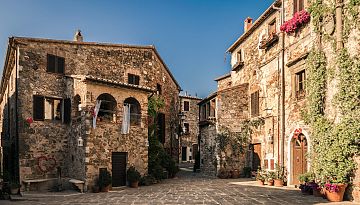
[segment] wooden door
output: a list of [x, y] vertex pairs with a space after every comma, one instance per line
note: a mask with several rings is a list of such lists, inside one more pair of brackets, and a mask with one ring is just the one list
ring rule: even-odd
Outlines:
[[187, 147], [182, 147], [182, 161], [187, 161]]
[[253, 150], [252, 157], [252, 170], [257, 170], [261, 165], [261, 145], [259, 142], [258, 144], [254, 144], [252, 145], [253, 147], [252, 152]]
[[112, 185], [113, 187], [122, 186], [126, 186], [126, 171], [127, 157], [127, 153], [125, 152], [113, 152], [112, 155]]
[[196, 158], [196, 155], [198, 151], [198, 145], [197, 144], [193, 144], [192, 149], [192, 157], [195, 161]]
[[292, 145], [293, 152], [292, 167], [293, 167], [292, 172], [292, 184], [300, 184], [299, 180], [298, 179], [299, 175], [304, 173], [307, 172], [307, 162], [306, 158], [307, 148], [307, 142], [306, 138], [303, 134], [299, 134], [298, 137], [294, 138]]

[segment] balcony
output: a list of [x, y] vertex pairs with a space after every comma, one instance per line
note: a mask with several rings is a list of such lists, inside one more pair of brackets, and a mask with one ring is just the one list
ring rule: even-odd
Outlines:
[[273, 45], [275, 43], [279, 40], [279, 38], [278, 34], [274, 33], [271, 34], [267, 36], [269, 37], [267, 37], [263, 38], [260, 42], [259, 48], [262, 49], [266, 49]]
[[244, 65], [244, 61], [237, 61], [239, 62], [235, 62], [237, 63], [233, 65], [232, 70], [232, 71], [242, 68]]

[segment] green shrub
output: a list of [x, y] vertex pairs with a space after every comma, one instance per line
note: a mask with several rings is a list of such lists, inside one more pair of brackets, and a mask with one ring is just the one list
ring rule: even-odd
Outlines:
[[112, 182], [112, 178], [110, 172], [107, 170], [101, 170], [99, 176], [99, 187], [101, 188], [109, 186]]
[[139, 172], [138, 172], [134, 166], [131, 166], [127, 171], [127, 179], [130, 183], [135, 182], [141, 181], [140, 180], [141, 176]]

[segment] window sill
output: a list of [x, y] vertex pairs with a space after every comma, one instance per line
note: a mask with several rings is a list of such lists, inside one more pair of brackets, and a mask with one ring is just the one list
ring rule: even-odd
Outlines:
[[270, 35], [266, 38], [262, 40], [261, 41], [259, 47], [261, 49], [266, 49], [273, 45], [275, 43], [279, 40], [279, 36], [276, 34], [272, 34]]

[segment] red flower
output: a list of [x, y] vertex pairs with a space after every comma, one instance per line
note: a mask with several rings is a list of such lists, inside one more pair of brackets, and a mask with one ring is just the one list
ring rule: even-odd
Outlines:
[[33, 123], [33, 119], [30, 117], [26, 119], [26, 122], [29, 124]]

